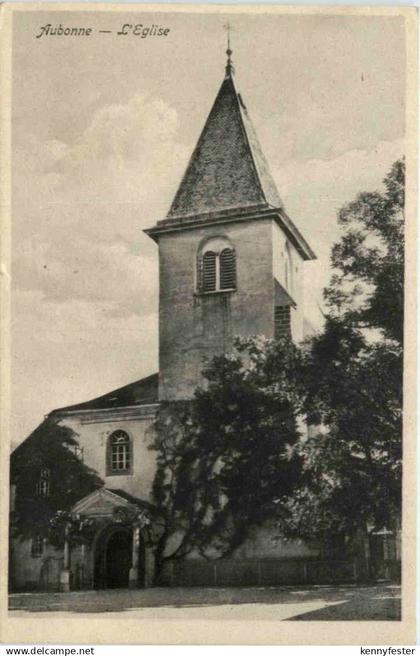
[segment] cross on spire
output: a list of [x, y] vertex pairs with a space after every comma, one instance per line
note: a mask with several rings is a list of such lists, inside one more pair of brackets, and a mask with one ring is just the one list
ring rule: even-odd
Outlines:
[[231, 57], [232, 53], [230, 42], [230, 35], [232, 27], [231, 26], [229, 22], [227, 22], [224, 26], [227, 32], [227, 48], [226, 52], [227, 56], [226, 73], [226, 77], [230, 77], [234, 70]]

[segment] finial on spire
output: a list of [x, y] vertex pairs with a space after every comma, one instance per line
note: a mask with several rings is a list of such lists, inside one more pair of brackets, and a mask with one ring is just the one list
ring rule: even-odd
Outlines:
[[234, 70], [231, 57], [232, 53], [230, 42], [230, 33], [232, 28], [231, 27], [230, 23], [229, 22], [224, 25], [224, 27], [227, 32], [227, 48], [226, 52], [227, 56], [226, 73], [226, 77], [230, 77]]

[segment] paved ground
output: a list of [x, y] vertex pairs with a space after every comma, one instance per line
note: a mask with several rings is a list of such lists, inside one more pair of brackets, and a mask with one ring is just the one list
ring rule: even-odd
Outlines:
[[13, 617], [21, 616], [29, 612], [53, 615], [61, 615], [65, 613], [108, 613], [112, 615], [124, 613], [130, 618], [149, 619], [241, 619], [314, 620], [399, 620], [401, 611], [400, 587], [396, 585], [383, 584], [371, 586], [321, 586], [303, 587], [293, 586], [258, 588], [155, 588], [134, 591], [124, 590], [89, 591], [65, 593], [26, 593], [10, 595], [9, 608]]

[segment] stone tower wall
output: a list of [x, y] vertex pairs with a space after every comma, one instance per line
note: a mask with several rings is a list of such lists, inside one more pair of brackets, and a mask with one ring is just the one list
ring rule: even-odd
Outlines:
[[[257, 220], [219, 225], [212, 225], [159, 235], [160, 284], [159, 333], [160, 344], [159, 361], [160, 374], [159, 400], [187, 399], [191, 397], [197, 385], [202, 381], [201, 374], [204, 359], [231, 350], [234, 336], [265, 335], [272, 338], [274, 329], [274, 295], [272, 219]], [[220, 292], [201, 294], [197, 291], [197, 254], [201, 244], [206, 240], [214, 237], [227, 237], [235, 249], [237, 266], [237, 290], [233, 292]]]

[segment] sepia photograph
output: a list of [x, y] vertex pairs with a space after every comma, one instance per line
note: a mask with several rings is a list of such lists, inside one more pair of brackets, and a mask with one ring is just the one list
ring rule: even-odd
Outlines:
[[[404, 348], [414, 340], [415, 316], [407, 304], [408, 176], [415, 140], [409, 137], [409, 14], [397, 11], [271, 10], [261, 7], [114, 6], [28, 7], [14, 11], [10, 32], [10, 369], [7, 472], [9, 495], [7, 566], [8, 620], [45, 623], [107, 618], [116, 632], [119, 620], [145, 621], [272, 622], [280, 643], [320, 621], [344, 644], [362, 640], [350, 623], [340, 638], [340, 622], [375, 624], [378, 634], [401, 636], [402, 621], [414, 617], [414, 599], [404, 615], [401, 602], [416, 571], [405, 559], [407, 540], [415, 558], [413, 501], [403, 491], [403, 475], [413, 474], [415, 433], [413, 405], [408, 404]], [[96, 630], [97, 643], [113, 640]]]

